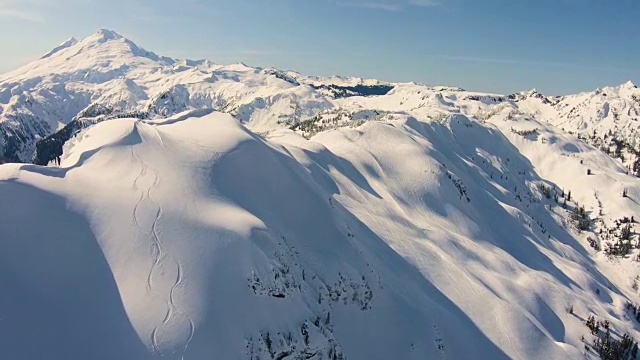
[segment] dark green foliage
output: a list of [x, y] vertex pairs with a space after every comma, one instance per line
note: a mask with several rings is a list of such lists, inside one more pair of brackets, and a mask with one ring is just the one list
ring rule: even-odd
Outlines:
[[271, 340], [269, 332], [266, 332], [266, 334], [263, 334], [263, 340], [269, 353], [273, 358], [272, 340]]
[[63, 150], [63, 145], [81, 129], [85, 126], [80, 120], [73, 120], [61, 130], [37, 142], [33, 160], [33, 164], [45, 166], [50, 162], [62, 156]]
[[630, 358], [634, 359], [636, 357], [632, 355], [635, 352], [637, 356], [637, 344], [626, 332], [621, 339], [617, 340], [612, 337], [609, 329], [608, 328], [602, 338], [597, 338], [594, 342], [594, 348], [599, 355], [601, 359], [608, 360], [625, 360]]
[[[596, 320], [592, 314], [586, 321], [586, 325], [589, 329], [592, 335], [595, 336], [592, 347], [595, 352], [599, 355], [601, 359], [608, 360], [627, 360], [636, 359], [638, 351], [638, 343], [630, 335], [626, 333], [618, 340], [613, 337], [610, 323], [606, 320], [601, 322]], [[627, 309], [633, 309], [637, 312], [638, 309], [629, 303], [627, 305]], [[587, 344], [584, 349], [589, 350]], [[599, 331], [602, 326], [603, 332]]]
[[538, 128], [533, 129], [529, 130], [517, 130], [513, 128], [511, 128], [511, 130], [512, 132], [521, 136], [525, 137], [533, 135], [537, 135], [539, 131]]
[[621, 228], [620, 235], [620, 239], [623, 240], [630, 240], [631, 238], [632, 233], [631, 229], [631, 225], [627, 224]]
[[328, 85], [318, 85], [313, 87], [318, 90], [327, 90], [333, 94], [334, 98], [343, 98], [355, 96], [380, 96], [388, 94], [395, 87], [388, 85], [366, 85], [346, 86], [342, 86], [332, 84]]
[[592, 335], [598, 335], [599, 331], [599, 325], [596, 321], [594, 316], [593, 315], [589, 317], [586, 322], [586, 326], [590, 329]]
[[591, 225], [591, 221], [583, 206], [576, 206], [573, 213], [572, 212], [571, 218], [578, 229], [582, 231], [584, 230], [588, 230], [589, 229]]
[[632, 226], [632, 219], [625, 217], [615, 221], [616, 229], [610, 229], [608, 234], [604, 235], [609, 239], [613, 238], [614, 242], [607, 243], [607, 247], [605, 249], [605, 254], [612, 256], [624, 256], [629, 254], [634, 246], [632, 243], [632, 239], [634, 234]]
[[454, 178], [452, 174], [445, 169], [442, 170], [445, 171], [447, 177], [453, 182], [454, 185], [458, 190], [461, 201], [464, 197], [468, 203], [471, 201], [467, 193], [467, 189], [466, 188], [460, 179], [458, 179]]
[[633, 163], [632, 167], [633, 173], [634, 176], [639, 177], [640, 177], [640, 157], [638, 157]]
[[552, 196], [552, 188], [544, 184], [540, 184], [540, 189], [543, 195], [548, 199], [550, 199]]

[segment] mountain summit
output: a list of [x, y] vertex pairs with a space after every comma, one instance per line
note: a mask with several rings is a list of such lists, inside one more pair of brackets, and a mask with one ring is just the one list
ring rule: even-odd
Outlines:
[[50, 57], [56, 53], [60, 51], [75, 45], [79, 42], [78, 41], [75, 37], [71, 37], [49, 52], [47, 54], [43, 55], [41, 59], [47, 58]]

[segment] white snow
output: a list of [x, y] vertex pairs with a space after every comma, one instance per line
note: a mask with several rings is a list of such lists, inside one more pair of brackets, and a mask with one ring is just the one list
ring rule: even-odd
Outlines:
[[[104, 30], [77, 43], [67, 42], [40, 60], [0, 77], [0, 122], [21, 128], [37, 121], [26, 117], [16, 126], [14, 113], [40, 114], [52, 133], [82, 112], [109, 107], [125, 115], [85, 128], [65, 143], [61, 165], [0, 164], [0, 358], [59, 359], [341, 359], [561, 359], [596, 358], [592, 349], [587, 355], [581, 337], [592, 340], [584, 321], [591, 315], [610, 321], [615, 333], [640, 338], [640, 325], [625, 309], [626, 302], [640, 303], [633, 281], [639, 274], [634, 248], [628, 258], [610, 258], [590, 247], [587, 238], [607, 243], [597, 229], [612, 228], [618, 218], [639, 216], [640, 184], [621, 163], [575, 136], [614, 129], [622, 136], [633, 134], [637, 91], [633, 84], [555, 99], [532, 91], [510, 96], [467, 92], [459, 88], [390, 83], [354, 78], [322, 78], [237, 64], [224, 66], [205, 61], [173, 60], [150, 53], [112, 31]], [[309, 85], [366, 86], [393, 85], [388, 95], [333, 98]], [[577, 202], [600, 221], [589, 231], [577, 232], [568, 218]], [[542, 186], [573, 193], [567, 210], [543, 193]], [[127, 117], [126, 113], [143, 109], [150, 115], [143, 120]]]

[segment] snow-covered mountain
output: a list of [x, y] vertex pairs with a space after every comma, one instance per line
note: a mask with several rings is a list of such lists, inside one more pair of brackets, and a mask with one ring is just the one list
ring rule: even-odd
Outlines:
[[207, 61], [177, 60], [159, 56], [141, 48], [129, 40], [109, 30], [103, 30], [79, 42], [72, 38], [35, 62], [0, 77], [0, 153], [9, 160], [27, 162], [32, 160], [36, 142], [56, 132], [74, 121], [97, 121], [107, 118], [131, 116], [142, 118], [152, 118], [172, 115], [188, 109], [212, 108], [229, 113], [245, 122], [251, 122], [256, 130], [268, 130], [281, 123], [292, 123], [314, 115], [317, 111], [331, 107], [328, 99], [335, 95], [342, 96], [357, 95], [361, 91], [376, 91], [381, 83], [354, 78], [336, 78], [324, 79], [270, 69], [251, 68], [243, 64], [217, 65]]
[[[159, 56], [140, 47], [109, 29], [101, 31], [80, 41], [72, 37], [36, 61], [12, 72], [0, 76], [0, 158], [16, 162], [32, 162], [45, 164], [60, 154], [62, 144], [79, 129], [102, 120], [125, 117], [148, 119], [170, 116], [191, 109], [213, 109], [230, 114], [261, 134], [277, 128], [296, 126], [305, 121], [309, 124], [319, 117], [324, 120], [319, 129], [345, 121], [380, 116], [370, 111], [383, 110], [403, 113], [426, 107], [431, 114], [434, 107], [446, 113], [455, 112], [476, 117], [482, 110], [494, 111], [495, 105], [509, 105], [515, 109], [571, 130], [586, 132], [601, 129], [603, 134], [612, 131], [630, 141], [635, 138], [636, 123], [640, 112], [640, 91], [631, 82], [616, 88], [599, 89], [595, 92], [557, 98], [547, 97], [534, 91], [507, 96], [467, 92], [455, 87], [431, 87], [413, 83], [400, 84], [350, 77], [327, 77], [305, 76], [295, 72], [250, 67], [243, 64], [217, 65], [207, 60], [180, 60]], [[376, 104], [339, 100], [350, 97], [388, 95], [384, 100], [375, 100]], [[69, 126], [63, 133], [36, 146], [38, 142], [65, 128]]]
[[616, 153], [633, 155], [639, 92], [632, 83], [573, 96], [549, 97], [532, 90], [507, 96], [469, 92], [459, 88], [339, 77], [311, 77], [288, 71], [163, 58], [110, 31], [104, 30], [81, 41], [70, 39], [34, 63], [0, 77], [0, 136], [4, 159], [16, 162], [0, 166], [0, 358], [17, 359], [521, 359], [634, 358], [640, 336], [638, 242], [634, 228], [640, 213], [640, 182]]

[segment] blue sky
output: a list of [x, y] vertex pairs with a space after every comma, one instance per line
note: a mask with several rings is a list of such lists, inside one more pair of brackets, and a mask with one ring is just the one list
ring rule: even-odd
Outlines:
[[377, 78], [390, 81], [414, 81], [429, 84], [457, 85], [468, 89], [504, 93], [534, 88], [550, 94], [562, 94], [590, 90], [631, 80], [640, 84], [640, 0], [593, 1], [589, 0], [249, 0], [101, 0], [0, 0], [0, 46], [3, 50], [0, 60], [0, 72], [5, 72], [36, 58], [70, 36], [81, 38], [104, 28], [115, 30], [147, 49], [163, 55], [184, 58], [206, 58], [219, 63], [244, 62], [253, 66], [273, 66], [283, 69], [293, 69], [309, 75], [350, 75]]

